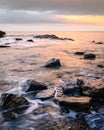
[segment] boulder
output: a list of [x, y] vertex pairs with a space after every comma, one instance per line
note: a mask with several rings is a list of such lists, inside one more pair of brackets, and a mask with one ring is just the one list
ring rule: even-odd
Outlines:
[[4, 37], [6, 34], [5, 32], [1, 31], [0, 32], [0, 38]]
[[51, 59], [45, 63], [44, 67], [55, 68], [59, 68], [61, 65], [60, 60], [55, 58], [54, 58], [52, 59]]
[[62, 87], [63, 93], [64, 94], [70, 96], [80, 96], [81, 94], [80, 87], [74, 82], [71, 81], [69, 82]]
[[88, 124], [91, 130], [104, 130], [104, 115], [102, 114], [95, 113], [97, 114], [92, 114], [85, 116], [85, 120], [87, 124]]
[[35, 42], [31, 39], [26, 40], [29, 42]]
[[60, 106], [63, 106], [61, 107], [72, 109], [78, 111], [86, 111], [90, 108], [91, 104], [91, 98], [89, 97], [71, 97], [65, 96], [67, 97], [58, 97], [53, 100], [57, 102], [58, 102]]
[[44, 100], [51, 98], [54, 96], [54, 92], [55, 93], [53, 88], [48, 88], [50, 89], [44, 90], [36, 94], [35, 99], [39, 99]]
[[24, 83], [22, 87], [23, 91], [27, 92], [34, 91], [38, 91], [47, 89], [47, 86], [45, 84], [35, 81], [28, 79], [30, 80], [28, 80]]
[[20, 110], [23, 110], [27, 108], [28, 106], [29, 108], [29, 103], [24, 97], [12, 94], [8, 93], [5, 93], [1, 95], [1, 99], [0, 103], [1, 103], [0, 109], [1, 111], [8, 110], [14, 110], [16, 112]]
[[76, 52], [73, 54], [78, 55], [84, 55], [85, 52]]
[[86, 54], [84, 55], [84, 59], [95, 59], [96, 57], [96, 55], [91, 53], [90, 54]]
[[96, 96], [94, 97], [98, 96], [96, 97], [102, 97], [103, 99], [104, 95], [104, 80], [100, 79], [102, 80], [99, 79], [97, 80], [96, 80], [84, 83], [81, 87], [82, 87], [83, 94], [87, 96]]

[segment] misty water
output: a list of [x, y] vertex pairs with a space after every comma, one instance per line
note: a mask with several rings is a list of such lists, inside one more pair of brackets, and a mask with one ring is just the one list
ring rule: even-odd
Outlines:
[[[7, 32], [7, 36], [0, 39], [0, 45], [7, 45], [11, 47], [5, 48], [0, 48], [0, 94], [7, 92], [15, 93], [21, 95], [25, 95], [21, 89], [21, 85], [28, 79], [32, 79], [46, 84], [48, 86], [53, 88], [54, 90], [60, 88], [62, 84], [69, 81], [79, 79], [89, 80], [90, 81], [98, 79], [104, 79], [104, 69], [98, 68], [97, 65], [100, 64], [104, 65], [104, 44], [95, 44], [95, 42], [104, 42], [104, 32]], [[75, 117], [77, 112], [71, 111], [68, 113], [61, 113], [60, 107], [56, 104], [50, 100], [43, 101], [27, 97], [25, 98], [30, 102], [30, 106], [24, 113], [17, 115], [19, 117], [15, 120], [4, 119], [1, 112], [0, 115], [0, 129], [5, 128], [11, 129], [18, 128], [22, 129], [24, 128], [30, 130], [36, 128], [43, 123], [46, 123], [48, 119], [55, 120], [59, 117], [62, 121], [64, 117]], [[48, 69], [42, 66], [51, 58], [56, 58], [60, 59], [62, 66], [58, 69]], [[54, 34], [58, 36], [63, 38], [65, 37], [74, 39], [74, 41], [64, 40], [41, 39], [39, 39], [33, 37], [38, 34]], [[78, 52], [92, 53], [96, 54], [96, 60], [84, 60], [83, 56], [77, 56], [73, 53]], [[22, 38], [22, 40], [16, 41], [15, 38]], [[31, 39], [35, 42], [28, 42], [27, 39]], [[41, 112], [37, 112], [40, 108], [44, 110]], [[44, 120], [45, 116], [47, 120]], [[36, 110], [36, 114], [34, 111]]]

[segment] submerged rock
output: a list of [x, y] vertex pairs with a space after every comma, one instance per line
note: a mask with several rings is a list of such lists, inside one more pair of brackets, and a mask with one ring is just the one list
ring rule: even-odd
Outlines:
[[15, 38], [16, 41], [24, 40], [22, 38]]
[[71, 81], [69, 82], [62, 87], [63, 93], [64, 94], [70, 96], [80, 96], [81, 95], [81, 91], [79, 86], [74, 82]]
[[26, 40], [29, 42], [35, 42], [31, 39]]
[[98, 42], [95, 44], [103, 44], [103, 42]]
[[12, 94], [8, 93], [5, 93], [1, 95], [1, 102], [0, 100], [1, 104], [0, 109], [1, 111], [8, 110], [15, 110], [16, 113], [18, 109], [19, 110], [21, 110], [19, 111], [23, 110], [29, 106], [29, 103], [24, 97]]
[[0, 32], [0, 38], [4, 37], [6, 34], [5, 32], [1, 31]]
[[59, 103], [60, 106], [67, 108], [73, 109], [77, 111], [86, 111], [90, 108], [91, 104], [91, 98], [89, 97], [70, 97], [66, 96], [68, 97], [58, 97], [54, 99], [55, 101]]
[[92, 114], [85, 116], [86, 123], [88, 124], [91, 130], [104, 130], [104, 115], [102, 114], [97, 114], [99, 113], [95, 114]]
[[47, 99], [52, 98], [54, 96], [54, 92], [55, 93], [53, 88], [48, 88], [50, 89], [44, 90], [36, 94], [35, 98], [38, 99], [44, 100]]
[[44, 67], [54, 68], [58, 68], [57, 67], [59, 68], [61, 65], [60, 60], [55, 58], [54, 58], [52, 59], [51, 59], [45, 63]]
[[27, 92], [34, 91], [38, 91], [47, 89], [47, 86], [45, 84], [35, 81], [29, 79], [29, 80], [26, 81], [22, 87], [23, 91]]
[[82, 90], [84, 95], [90, 96], [94, 96], [97, 97], [95, 96], [104, 98], [104, 80], [93, 80], [95, 81], [87, 82], [86, 83], [82, 85]]
[[96, 57], [96, 55], [91, 53], [90, 54], [86, 54], [84, 55], [84, 59], [95, 59]]
[[84, 55], [85, 52], [76, 52], [73, 54], [78, 55]]
[[11, 46], [4, 45], [0, 45], [0, 48], [7, 48]]

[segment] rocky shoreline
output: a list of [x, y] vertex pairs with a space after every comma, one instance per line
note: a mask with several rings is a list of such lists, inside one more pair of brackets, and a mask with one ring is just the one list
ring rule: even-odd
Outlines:
[[[93, 80], [85, 80], [87, 79], [77, 77], [76, 80], [72, 78], [65, 82], [57, 86], [58, 85], [49, 85], [45, 83], [32, 79], [28, 79], [26, 80], [20, 85], [1, 94], [0, 99], [0, 129], [2, 130], [6, 129], [25, 130], [35, 129], [40, 130], [103, 130], [104, 128], [104, 79], [97, 77]], [[57, 70], [57, 72], [60, 68], [64, 67], [63, 66], [60, 59], [56, 58], [52, 58], [45, 62], [41, 67], [46, 71], [53, 70], [51, 71]], [[83, 60], [88, 61], [93, 61], [98, 58], [95, 52], [88, 53], [84, 51], [76, 51], [73, 55], [81, 57]], [[66, 38], [62, 39], [54, 35], [40, 35], [35, 38], [38, 38], [42, 39], [44, 38], [48, 39], [65, 40], [70, 40]], [[99, 64], [96, 67], [100, 68], [98, 69], [103, 69], [103, 64]], [[60, 78], [63, 76], [59, 73], [56, 77]], [[5, 48], [5, 49], [9, 46], [1, 46], [0, 49]], [[16, 41], [21, 41], [22, 39], [17, 37]], [[28, 42], [34, 42], [33, 40], [29, 39]], [[65, 53], [69, 54], [69, 52], [65, 51]], [[95, 43], [98, 44], [103, 44], [99, 43]], [[2, 85], [5, 83], [1, 83]]]

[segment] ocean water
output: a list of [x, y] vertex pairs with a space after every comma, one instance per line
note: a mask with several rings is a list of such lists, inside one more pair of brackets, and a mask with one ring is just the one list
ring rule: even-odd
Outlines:
[[[14, 93], [19, 95], [26, 94], [21, 91], [21, 87], [27, 79], [32, 79], [44, 83], [50, 87], [52, 86], [55, 90], [57, 88], [61, 88], [64, 83], [71, 81], [76, 81], [77, 79], [90, 80], [90, 81], [98, 79], [104, 79], [104, 68], [98, 68], [97, 65], [99, 64], [104, 65], [104, 44], [96, 44], [96, 42], [104, 42], [104, 32], [7, 32], [6, 37], [0, 39], [0, 45], [7, 45], [11, 47], [5, 48], [0, 48], [0, 94], [7, 92]], [[71, 117], [75, 118], [76, 112], [72, 111], [66, 114], [60, 114], [60, 107], [56, 104], [50, 100], [46, 101], [36, 100], [32, 99], [28, 99], [31, 105], [22, 115], [14, 115], [18, 118], [15, 120], [10, 120], [4, 117], [0, 111], [0, 129], [8, 129], [12, 130], [16, 129], [23, 130], [33, 130], [38, 127], [40, 128], [42, 123], [47, 123], [47, 119], [51, 121], [61, 118], [62, 120], [66, 117]], [[50, 58], [56, 58], [60, 59], [61, 65], [60, 69], [48, 69], [43, 66]], [[65, 37], [74, 39], [74, 41], [66, 40], [37, 39], [34, 36], [40, 34], [54, 34], [58, 36], [63, 38]], [[92, 53], [96, 55], [96, 60], [84, 60], [83, 56], [78, 56], [73, 53], [78, 52], [79, 51], [87, 53]], [[22, 38], [22, 40], [16, 42], [15, 38]], [[31, 39], [35, 42], [27, 42], [28, 39]], [[34, 114], [35, 110], [37, 114]]]

